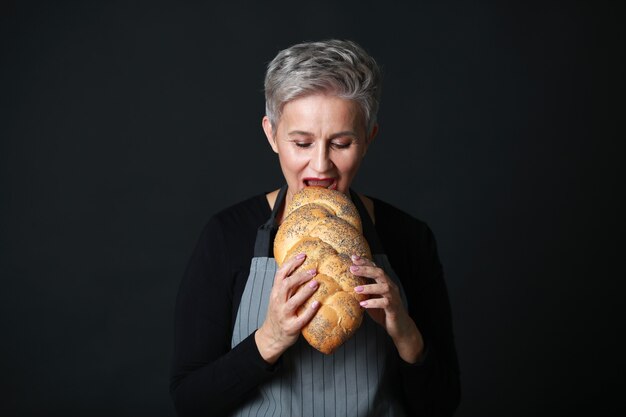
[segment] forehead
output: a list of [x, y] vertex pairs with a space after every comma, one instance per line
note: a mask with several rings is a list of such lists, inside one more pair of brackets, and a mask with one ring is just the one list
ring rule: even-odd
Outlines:
[[322, 128], [333, 128], [350, 129], [355, 130], [364, 126], [364, 119], [359, 105], [355, 101], [344, 99], [334, 95], [315, 94], [317, 95], [309, 95], [290, 101], [284, 105], [279, 123], [279, 127], [296, 127], [302, 130], [316, 130]]

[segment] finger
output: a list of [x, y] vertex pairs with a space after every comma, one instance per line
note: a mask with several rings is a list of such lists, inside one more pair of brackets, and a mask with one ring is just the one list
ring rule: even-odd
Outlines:
[[355, 254], [351, 256], [351, 258], [352, 262], [356, 265], [365, 265], [376, 266], [376, 265], [373, 261], [368, 259], [368, 258], [360, 256]]
[[300, 253], [295, 256], [287, 260], [277, 271], [275, 277], [275, 284], [283, 280], [290, 275], [303, 263], [306, 258], [306, 253]]
[[319, 287], [319, 283], [315, 279], [311, 279], [308, 283], [306, 283], [299, 288], [289, 299], [286, 306], [287, 306], [288, 311], [292, 313], [298, 310], [315, 292]]
[[359, 276], [372, 278], [376, 280], [387, 281], [386, 275], [384, 271], [380, 268], [375, 266], [361, 265], [351, 265], [350, 268], [350, 272], [355, 275]]
[[362, 285], [354, 288], [355, 292], [362, 294], [375, 295], [387, 295], [391, 293], [392, 287], [387, 283], [375, 283], [377, 284]]
[[304, 309], [295, 321], [296, 326], [301, 330], [307, 323], [309, 323], [318, 310], [321, 305], [320, 301], [314, 300], [308, 308]]
[[297, 290], [300, 286], [313, 278], [317, 273], [316, 269], [310, 269], [295, 272], [283, 280], [279, 283], [280, 287], [284, 293], [284, 297], [285, 301], [291, 297]]
[[381, 298], [372, 298], [360, 302], [361, 307], [368, 309], [373, 309], [377, 308], [380, 309], [384, 309], [388, 308], [391, 304], [390, 300], [388, 298], [384, 297], [379, 297]]

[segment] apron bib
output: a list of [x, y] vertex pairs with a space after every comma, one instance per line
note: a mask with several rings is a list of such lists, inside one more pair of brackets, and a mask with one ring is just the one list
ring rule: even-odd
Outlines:
[[[405, 416], [398, 395], [389, 389], [392, 378], [397, 377], [398, 357], [395, 347], [382, 327], [375, 323], [365, 312], [361, 328], [331, 355], [325, 355], [312, 348], [302, 337], [282, 355], [276, 374], [272, 379], [260, 385], [256, 393], [243, 403], [231, 416], [283, 416], [296, 417], [319, 416]], [[269, 220], [258, 229], [254, 257], [251, 262], [250, 273], [242, 296], [233, 330], [232, 344], [233, 348], [260, 327], [264, 322], [277, 265], [273, 257], [273, 239], [278, 226], [276, 220], [277, 213], [284, 202], [287, 186], [281, 188]], [[351, 197], [359, 212], [363, 225], [364, 234], [370, 246], [375, 261], [399, 287], [406, 308], [406, 298], [401, 283], [393, 271], [383, 250], [370, 217], [359, 197], [351, 189]]]

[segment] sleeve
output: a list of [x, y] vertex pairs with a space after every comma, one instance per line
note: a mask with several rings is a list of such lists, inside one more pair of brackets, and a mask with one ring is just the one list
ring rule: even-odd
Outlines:
[[175, 322], [175, 341], [170, 382], [170, 391], [178, 416], [218, 416], [225, 415], [261, 382], [272, 376], [275, 366], [268, 365], [261, 357], [254, 339], [254, 333], [231, 350], [232, 293], [233, 277], [229, 267], [222, 227], [214, 217], [204, 229], [188, 265], [180, 285], [176, 303]]
[[451, 310], [442, 268], [437, 251], [435, 239], [431, 231], [424, 223], [418, 222], [414, 231], [409, 257], [411, 275], [410, 280], [403, 280], [409, 303], [409, 312], [423, 336], [425, 343], [425, 355], [419, 363], [412, 365], [402, 361], [401, 373], [406, 402], [411, 416], [453, 416], [458, 406], [461, 398], [459, 367], [454, 341]]

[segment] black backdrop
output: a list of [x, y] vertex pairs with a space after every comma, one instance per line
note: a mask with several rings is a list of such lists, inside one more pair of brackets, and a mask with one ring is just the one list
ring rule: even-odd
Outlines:
[[264, 109], [262, 83], [265, 65], [278, 50], [299, 41], [335, 37], [356, 39], [380, 61], [386, 74], [379, 133], [354, 187], [384, 199], [428, 222], [437, 236], [449, 288], [462, 373], [463, 399], [458, 416], [609, 415], [621, 409], [625, 376], [620, 285], [623, 280], [624, 186], [624, 15], [616, 2], [551, 2], [506, 4], [499, 2], [315, 2], [278, 5], [231, 1], [224, 5], [203, 1], [55, 2], [4, 2], [1, 9], [0, 272], [2, 415], [174, 416], [167, 390], [174, 303], [178, 283], [201, 227], [214, 211], [282, 183], [277, 161], [259, 128]]

